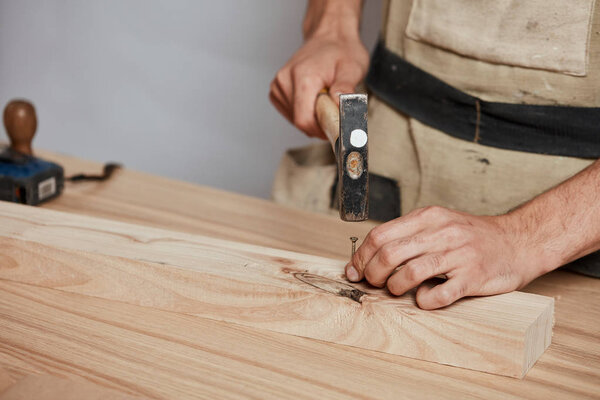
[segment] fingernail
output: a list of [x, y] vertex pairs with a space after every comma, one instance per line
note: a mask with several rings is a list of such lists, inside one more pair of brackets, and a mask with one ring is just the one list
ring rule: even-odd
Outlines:
[[357, 270], [352, 266], [349, 266], [346, 270], [346, 277], [351, 281], [358, 281], [359, 277]]

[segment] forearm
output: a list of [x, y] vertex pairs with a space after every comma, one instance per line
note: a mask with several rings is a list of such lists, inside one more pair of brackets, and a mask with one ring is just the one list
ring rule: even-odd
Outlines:
[[600, 159], [571, 178], [506, 215], [507, 219], [513, 222], [509, 225], [519, 227], [516, 234], [526, 247], [530, 249], [539, 260], [539, 268], [538, 275], [548, 272], [583, 256], [600, 249]]
[[307, 39], [315, 35], [332, 35], [338, 37], [357, 37], [359, 33], [360, 18], [362, 10], [362, 0], [309, 0], [305, 18], [303, 24], [303, 30], [304, 38]]

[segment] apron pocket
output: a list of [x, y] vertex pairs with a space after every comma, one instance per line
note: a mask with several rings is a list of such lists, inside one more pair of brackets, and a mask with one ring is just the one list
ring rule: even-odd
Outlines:
[[589, 48], [589, 36], [595, 0], [530, 0], [524, 1], [502, 0], [454, 0], [450, 2], [435, 0], [414, 0], [406, 30], [407, 37], [478, 60], [507, 65], [554, 71], [571, 75], [586, 76]]
[[319, 144], [289, 150], [284, 153], [275, 177], [272, 189], [272, 198], [275, 202], [315, 212], [330, 213], [336, 214], [337, 210], [330, 208], [337, 172], [334, 155], [331, 146], [327, 141]]

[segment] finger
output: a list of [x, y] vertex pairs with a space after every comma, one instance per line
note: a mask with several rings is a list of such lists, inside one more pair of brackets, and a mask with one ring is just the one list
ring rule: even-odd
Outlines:
[[433, 243], [422, 236], [418, 234], [392, 241], [386, 244], [379, 249], [365, 267], [363, 273], [366, 280], [375, 287], [383, 287], [389, 277], [395, 270], [400, 265], [427, 252]]
[[392, 241], [413, 236], [419, 234], [425, 230], [445, 223], [446, 219], [437, 210], [440, 208], [425, 208], [416, 210], [404, 216], [385, 223], [371, 230], [359, 248], [358, 248], [351, 261], [346, 267], [346, 275], [350, 281], [358, 281], [364, 278], [364, 270], [366, 266], [380, 248]]
[[[392, 221], [387, 222], [371, 230], [363, 242], [359, 247], [346, 267], [346, 275], [350, 281], [359, 281], [363, 279], [365, 268], [382, 247], [395, 241], [399, 246], [402, 240], [406, 241], [407, 239], [420, 233], [424, 228], [416, 224], [408, 215]], [[384, 259], [389, 257], [383, 256]]]
[[355, 92], [355, 88], [364, 76], [365, 72], [359, 65], [353, 62], [341, 62], [337, 64], [334, 80], [329, 91], [330, 95], [339, 107], [339, 95], [342, 94]]
[[269, 98], [271, 102], [278, 111], [291, 123], [292, 123], [291, 114], [289, 108], [285, 107], [281, 102], [279, 98], [275, 96], [271, 91], [269, 94]]
[[450, 268], [448, 258], [452, 258], [451, 253], [438, 252], [415, 258], [404, 265], [387, 280], [387, 287], [390, 292], [395, 295], [401, 295], [418, 286], [425, 281], [439, 275], [448, 273]]
[[275, 88], [281, 95], [280, 102], [285, 106], [290, 109], [290, 115], [291, 113], [291, 107], [293, 100], [293, 88], [292, 75], [289, 67], [286, 66], [277, 72], [275, 79], [273, 81]]
[[324, 86], [324, 82], [316, 75], [298, 74], [293, 80], [293, 100], [292, 117], [294, 125], [312, 137], [326, 138], [319, 125], [316, 119], [315, 108], [316, 99], [319, 92]]
[[427, 285], [428, 284], [421, 285], [417, 291], [416, 297], [417, 305], [421, 308], [427, 310], [441, 308], [449, 305], [468, 294], [468, 278], [464, 275], [463, 275], [450, 278], [444, 283], [433, 286]]
[[[291, 105], [290, 100], [281, 85], [277, 79], [272, 81], [270, 88], [270, 93], [272, 93], [284, 107], [289, 110], [289, 114], [291, 115]], [[291, 89], [289, 98], [291, 98]]]

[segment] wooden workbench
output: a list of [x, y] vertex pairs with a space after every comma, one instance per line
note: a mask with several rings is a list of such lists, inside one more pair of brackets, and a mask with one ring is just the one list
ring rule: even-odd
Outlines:
[[[498, 376], [230, 324], [54, 290], [0, 280], [0, 400], [34, 398], [94, 399], [167, 398], [459, 398], [529, 398], [533, 399], [600, 398], [600, 281], [564, 271], [556, 271], [533, 282], [524, 291], [555, 297], [556, 322], [552, 344], [524, 380]], [[341, 259], [348, 258], [350, 235], [365, 236], [373, 223], [349, 224], [330, 216], [318, 215], [280, 206], [266, 201], [122, 169], [109, 182], [68, 184], [63, 195], [44, 207], [54, 209], [188, 232]], [[65, 166], [67, 174], [100, 171], [99, 164], [51, 154], [42, 155]]]

